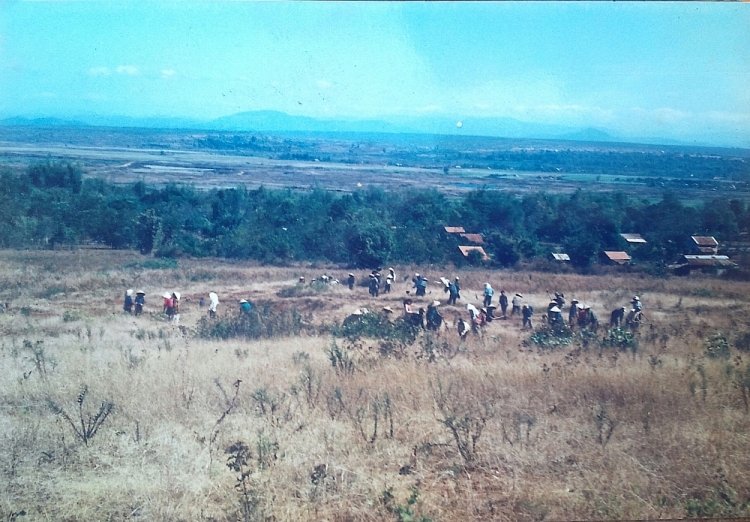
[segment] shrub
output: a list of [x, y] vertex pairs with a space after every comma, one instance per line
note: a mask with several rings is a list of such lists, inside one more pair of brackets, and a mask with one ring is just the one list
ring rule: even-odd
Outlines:
[[303, 297], [308, 297], [317, 295], [326, 292], [330, 289], [329, 285], [321, 281], [316, 281], [310, 284], [306, 284], [298, 283], [292, 286], [282, 288], [277, 294], [277, 296], [282, 298]]
[[634, 332], [626, 328], [621, 327], [617, 327], [612, 329], [607, 330], [605, 337], [601, 340], [600, 344], [602, 348], [614, 347], [622, 351], [630, 350], [634, 354], [636, 353], [639, 345], [638, 340], [635, 336]]
[[705, 343], [706, 349], [705, 354], [708, 358], [729, 360], [731, 354], [731, 348], [727, 339], [721, 333], [717, 332], [715, 335], [707, 339]]
[[380, 339], [386, 341], [411, 345], [415, 342], [420, 331], [419, 327], [406, 322], [403, 318], [399, 318], [391, 322], [385, 313], [378, 312], [362, 314], [357, 320], [351, 321], [346, 321], [339, 327], [332, 328], [332, 332], [334, 336], [346, 338], [352, 340], [363, 338], [374, 339]]
[[83, 316], [80, 311], [72, 310], [66, 310], [63, 314], [62, 318], [64, 322], [73, 322], [81, 320]]
[[267, 305], [262, 308], [257, 308], [249, 313], [236, 316], [225, 320], [213, 321], [206, 317], [202, 318], [197, 325], [197, 336], [204, 338], [211, 338], [226, 339], [238, 337], [243, 337], [251, 339], [280, 337], [298, 335], [312, 327], [309, 322], [296, 308], [279, 310]]
[[573, 337], [573, 332], [566, 324], [559, 324], [557, 325], [545, 325], [541, 328], [537, 330], [530, 336], [529, 341], [542, 348], [553, 349], [563, 346], [567, 346], [571, 344]]
[[48, 399], [48, 405], [52, 412], [63, 417], [71, 427], [77, 437], [88, 446], [89, 441], [93, 438], [112, 412], [114, 408], [114, 404], [109, 401], [102, 401], [96, 414], [92, 414], [88, 412], [84, 412], [83, 405], [88, 392], [88, 386], [84, 385], [76, 400], [78, 406], [77, 411], [76, 420], [62, 408], [50, 399]]

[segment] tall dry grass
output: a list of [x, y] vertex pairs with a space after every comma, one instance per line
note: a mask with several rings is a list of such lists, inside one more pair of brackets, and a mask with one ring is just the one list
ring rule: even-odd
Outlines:
[[[737, 380], [748, 367], [748, 355], [732, 348], [730, 359], [705, 357], [705, 339], [720, 329], [730, 339], [748, 326], [747, 285], [706, 278], [656, 280], [637, 275], [583, 276], [512, 272], [460, 272], [466, 303], [487, 279], [497, 288], [520, 292], [539, 309], [544, 306], [548, 289], [592, 304], [601, 315], [639, 292], [646, 303], [649, 322], [639, 333], [640, 348], [634, 353], [592, 347], [547, 351], [528, 344], [517, 319], [493, 322], [484, 334], [460, 343], [453, 329], [432, 340], [446, 348], [432, 363], [424, 354], [425, 335], [399, 359], [381, 357], [373, 340], [351, 349], [354, 371], [335, 370], [326, 353], [333, 339], [326, 335], [251, 341], [209, 341], [196, 338], [191, 328], [205, 312], [196, 306], [198, 297], [216, 289], [222, 301], [220, 316], [235, 313], [232, 300], [244, 295], [309, 308], [319, 323], [342, 319], [352, 308], [399, 302], [409, 285], [399, 281], [392, 295], [373, 301], [363, 289], [334, 288], [322, 294], [282, 300], [275, 294], [301, 276], [314, 277], [322, 268], [272, 268], [215, 261], [180, 261], [177, 269], [142, 269], [143, 258], [132, 253], [96, 252], [76, 261], [78, 253], [2, 252], [0, 301], [11, 301], [10, 311], [0, 315], [0, 446], [0, 512], [7, 519], [23, 511], [33, 520], [408, 520], [524, 520], [674, 518], [692, 514], [745, 515], [750, 497], [750, 421]], [[140, 286], [151, 294], [178, 288], [186, 298], [181, 329], [167, 324], [158, 312], [135, 319], [120, 312], [122, 290]], [[49, 406], [51, 400], [75, 418], [82, 386], [89, 387], [80, 411], [93, 416], [102, 401], [112, 401], [116, 409], [86, 446], [67, 422]], [[238, 441], [247, 448], [242, 466], [232, 470], [226, 463], [237, 458]], [[397, 267], [400, 275], [415, 271], [415, 267]], [[461, 308], [445, 308], [447, 317]]]

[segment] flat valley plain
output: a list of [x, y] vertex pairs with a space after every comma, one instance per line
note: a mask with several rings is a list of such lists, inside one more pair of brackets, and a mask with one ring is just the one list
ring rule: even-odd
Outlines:
[[[5, 520], [264, 520], [399, 521], [656, 519], [692, 516], [747, 516], [750, 497], [750, 355], [747, 351], [750, 284], [709, 277], [657, 278], [625, 270], [587, 276], [515, 270], [494, 271], [396, 265], [397, 281], [391, 294], [371, 299], [365, 286], [311, 286], [308, 281], [325, 273], [341, 280], [348, 271], [340, 267], [306, 265], [275, 267], [213, 259], [182, 259], [170, 264], [129, 251], [83, 249], [68, 251], [0, 251], [0, 297], [11, 305], [0, 317], [0, 474], [0, 512]], [[604, 323], [595, 336], [577, 336], [569, 346], [547, 347], [530, 342], [517, 317], [494, 321], [481, 333], [460, 341], [453, 323], [469, 302], [477, 305], [484, 282], [521, 295], [537, 309], [535, 329], [552, 290], [591, 305]], [[450, 329], [420, 334], [414, 343], [397, 346], [376, 340], [333, 337], [329, 329], [358, 308], [400, 310], [415, 270], [430, 278], [460, 276], [464, 286], [458, 306], [440, 306]], [[295, 336], [280, 330], [261, 340], [202, 338], [201, 327], [236, 318], [242, 297], [275, 314], [297, 313], [304, 330]], [[647, 319], [626, 349], [603, 345], [609, 310], [625, 305], [635, 293], [643, 299]], [[161, 294], [168, 290], [182, 293], [180, 325], [169, 324], [161, 311]], [[140, 318], [121, 311], [125, 289], [144, 289], [148, 305]], [[211, 321], [199, 300], [213, 290], [219, 295], [218, 317]], [[433, 282], [418, 307], [446, 296]]]
[[81, 166], [86, 176], [97, 177], [116, 183], [144, 182], [155, 187], [169, 183], [188, 184], [200, 189], [229, 188], [239, 186], [305, 190], [315, 187], [348, 193], [370, 185], [388, 190], [434, 188], [453, 196], [481, 188], [497, 189], [520, 194], [539, 191], [570, 193], [578, 189], [597, 191], [621, 191], [637, 198], [658, 199], [663, 190], [677, 191], [685, 200], [696, 201], [723, 196], [750, 201], [750, 150], [717, 148], [451, 136], [334, 134], [328, 135], [298, 133], [274, 134], [138, 129], [113, 129], [93, 127], [66, 127], [0, 126], [0, 162], [7, 167], [23, 170], [31, 163], [43, 161], [70, 161]]

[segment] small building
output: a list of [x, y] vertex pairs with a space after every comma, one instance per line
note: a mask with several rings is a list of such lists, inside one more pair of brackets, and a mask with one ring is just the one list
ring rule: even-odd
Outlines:
[[619, 235], [628, 243], [631, 244], [644, 244], [648, 242], [639, 234], [631, 233], [623, 233]]
[[712, 255], [718, 255], [719, 242], [712, 236], [691, 236], [691, 240], [689, 244], [691, 251], [697, 254]]
[[562, 253], [554, 253], [554, 252], [550, 254], [550, 258], [552, 261], [563, 262], [569, 262], [570, 258], [568, 254]]
[[466, 232], [464, 228], [462, 227], [451, 227], [447, 226], [445, 227], [444, 228], [445, 232], [449, 234], [461, 234]]
[[626, 252], [622, 251], [602, 251], [601, 258], [603, 262], [610, 264], [624, 265], [631, 262], [631, 258]]
[[460, 236], [468, 241], [472, 243], [479, 244], [485, 244], [483, 237], [481, 234], [469, 233], [461, 233]]
[[481, 246], [457, 246], [463, 256], [467, 259], [472, 251], [480, 252], [479, 253], [482, 257], [482, 261], [487, 261], [491, 259], [489, 257]]
[[686, 254], [680, 257], [679, 262], [671, 267], [677, 275], [689, 275], [692, 271], [697, 270], [709, 273], [722, 273], [728, 269], [736, 268], [738, 266], [725, 255], [691, 254]]

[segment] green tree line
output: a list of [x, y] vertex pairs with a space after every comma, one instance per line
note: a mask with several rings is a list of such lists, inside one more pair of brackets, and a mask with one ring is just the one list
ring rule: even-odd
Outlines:
[[369, 268], [384, 263], [423, 263], [464, 262], [457, 250], [459, 238], [445, 233], [443, 226], [462, 226], [469, 232], [484, 234], [487, 250], [496, 265], [507, 266], [548, 253], [539, 244], [560, 244], [578, 267], [590, 266], [601, 249], [625, 249], [620, 232], [641, 233], [649, 242], [634, 253], [637, 259], [658, 263], [669, 261], [684, 251], [687, 239], [693, 234], [715, 235], [720, 241], [736, 239], [750, 228], [750, 208], [742, 201], [716, 198], [697, 208], [683, 204], [674, 193], [666, 192], [657, 203], [632, 199], [621, 193], [598, 193], [579, 191], [569, 195], [539, 193], [522, 195], [492, 190], [476, 190], [454, 199], [433, 189], [412, 189], [387, 192], [370, 186], [344, 196], [319, 189], [303, 191], [236, 188], [199, 191], [189, 186], [171, 184], [159, 189], [140, 182], [130, 185], [111, 184], [100, 179], [84, 178], [79, 167], [66, 163], [35, 164], [19, 175], [7, 169], [0, 172], [0, 246], [4, 248], [49, 248], [95, 240], [116, 249], [136, 248], [145, 254], [172, 257], [184, 255], [252, 259], [274, 264], [298, 260], [319, 260]]

